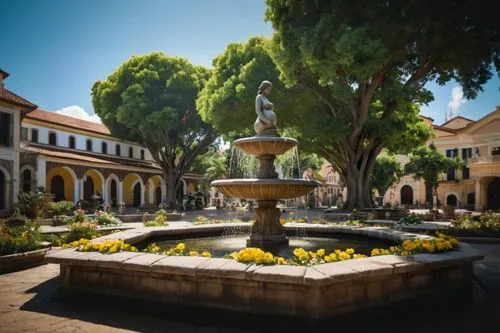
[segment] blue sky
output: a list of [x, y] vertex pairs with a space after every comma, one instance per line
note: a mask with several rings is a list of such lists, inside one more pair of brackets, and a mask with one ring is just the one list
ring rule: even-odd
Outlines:
[[[5, 81], [7, 88], [48, 110], [58, 110], [62, 109], [85, 118], [84, 110], [93, 115], [90, 93], [91, 86], [97, 79], [104, 79], [124, 61], [132, 55], [140, 55], [162, 50], [165, 54], [185, 57], [195, 64], [210, 66], [213, 57], [222, 52], [229, 42], [242, 42], [254, 35], [270, 36], [273, 28], [263, 20], [265, 7], [264, 0], [157, 0], [104, 0], [71, 1], [55, 0], [11, 0], [2, 2], [2, 18], [0, 22], [0, 39], [2, 47], [0, 54], [0, 67], [12, 75]], [[477, 119], [494, 110], [496, 105], [500, 104], [499, 92], [500, 80], [496, 77], [484, 87], [485, 91], [473, 101], [461, 101], [459, 90], [455, 89], [455, 112], [466, 117]], [[452, 89], [458, 87], [453, 82], [442, 87], [432, 84], [428, 86], [435, 94], [435, 101], [422, 109], [422, 113], [435, 119], [437, 123], [441, 123], [452, 99]]]

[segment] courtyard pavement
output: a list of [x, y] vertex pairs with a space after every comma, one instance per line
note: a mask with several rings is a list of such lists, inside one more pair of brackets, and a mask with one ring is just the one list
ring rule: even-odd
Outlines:
[[154, 304], [138, 304], [106, 297], [96, 298], [95, 296], [67, 297], [59, 291], [58, 265], [49, 264], [14, 273], [0, 275], [0, 332], [200, 332], [289, 332], [302, 331], [329, 332], [347, 329], [351, 332], [363, 331], [378, 332], [498, 332], [500, 325], [500, 245], [470, 244], [475, 248], [483, 252], [486, 256], [485, 260], [477, 263], [475, 269], [478, 280], [475, 286], [475, 303], [462, 306], [453, 306], [436, 303], [415, 307], [404, 307], [360, 314], [352, 316], [332, 319], [326, 322], [315, 324], [285, 318], [256, 316], [248, 314], [238, 314], [227, 312], [191, 309]]

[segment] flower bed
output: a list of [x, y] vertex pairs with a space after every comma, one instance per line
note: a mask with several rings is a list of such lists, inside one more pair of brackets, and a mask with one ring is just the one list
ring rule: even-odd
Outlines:
[[[319, 249], [315, 251], [308, 251], [302, 248], [298, 248], [294, 249], [292, 258], [286, 258], [275, 256], [271, 253], [258, 248], [250, 248], [243, 249], [225, 255], [224, 258], [231, 259], [244, 263], [254, 263], [260, 265], [282, 265], [309, 266], [346, 260], [366, 258], [366, 255], [356, 253], [355, 249], [349, 248], [344, 250], [338, 249], [328, 253], [323, 249]], [[438, 233], [436, 237], [432, 239], [426, 239], [406, 240], [401, 244], [397, 246], [392, 246], [388, 249], [376, 248], [371, 251], [371, 256], [390, 255], [400, 255], [404, 256], [422, 253], [437, 253], [449, 251], [456, 249], [459, 243], [455, 238]], [[92, 242], [87, 239], [82, 239], [63, 245], [63, 248], [73, 247], [82, 252], [97, 252], [110, 254], [122, 251], [127, 251], [138, 252], [137, 248], [125, 243], [121, 240], [106, 240], [99, 242]], [[194, 251], [185, 252], [185, 244], [181, 242], [174, 247], [167, 249], [162, 252], [161, 248], [152, 242], [143, 252], [158, 254], [162, 254], [168, 256], [190, 256], [213, 257], [209, 251]]]

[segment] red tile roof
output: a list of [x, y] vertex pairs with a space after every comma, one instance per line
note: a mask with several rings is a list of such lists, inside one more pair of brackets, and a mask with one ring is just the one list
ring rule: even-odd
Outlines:
[[21, 97], [17, 95], [5, 88], [0, 88], [0, 100], [23, 107], [27, 108], [31, 110], [35, 109], [38, 107], [36, 105]]
[[111, 133], [105, 125], [101, 123], [92, 122], [60, 114], [39, 109], [37, 109], [26, 115], [26, 119], [27, 118], [35, 120], [44, 121], [50, 123], [64, 126], [97, 133], [107, 135], [111, 135]]

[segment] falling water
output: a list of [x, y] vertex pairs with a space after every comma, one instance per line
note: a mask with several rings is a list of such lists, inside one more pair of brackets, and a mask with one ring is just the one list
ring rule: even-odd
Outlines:
[[228, 177], [231, 178], [231, 174], [232, 170], [233, 161], [235, 149], [238, 149], [234, 147], [231, 148], [231, 149], [230, 166], [228, 174]]
[[301, 177], [300, 162], [299, 158], [298, 149], [296, 145], [293, 149], [293, 152], [295, 156], [295, 158], [297, 162], [297, 167], [299, 178]]

